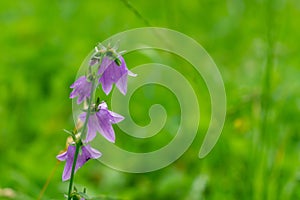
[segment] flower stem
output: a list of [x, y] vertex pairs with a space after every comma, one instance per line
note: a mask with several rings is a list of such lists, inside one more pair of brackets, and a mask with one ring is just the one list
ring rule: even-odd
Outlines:
[[87, 112], [85, 121], [83, 127], [81, 131], [81, 133], [80, 137], [85, 136], [85, 133], [87, 128], [88, 120], [90, 116], [91, 112], [92, 102], [94, 94], [95, 86], [95, 81], [97, 80], [93, 79], [92, 82], [91, 92], [89, 100]]
[[71, 200], [71, 196], [74, 179], [75, 168], [77, 161], [78, 156], [80, 148], [82, 145], [81, 138], [83, 134], [84, 136], [85, 130], [86, 132], [88, 120], [90, 116], [94, 93], [95, 88], [95, 84], [96, 80], [94, 78], [92, 81], [92, 85], [90, 97], [88, 101], [88, 108], [85, 121], [82, 129], [81, 134], [79, 139], [75, 141], [76, 145], [76, 151], [75, 149], [74, 159], [72, 165], [71, 175], [69, 185], [68, 196], [68, 200]]
[[79, 152], [79, 151], [81, 144], [77, 144], [76, 142], [76, 148], [73, 162], [72, 167], [70, 180], [69, 184], [68, 199], [69, 200], [71, 200], [71, 195], [73, 184], [74, 176], [75, 168]]

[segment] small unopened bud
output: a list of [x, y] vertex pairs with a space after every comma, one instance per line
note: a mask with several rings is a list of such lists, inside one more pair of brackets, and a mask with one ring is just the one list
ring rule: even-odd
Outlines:
[[69, 145], [74, 143], [74, 141], [72, 137], [70, 136], [69, 136], [66, 141], [66, 149], [67, 149]]
[[76, 125], [76, 130], [80, 130], [83, 126], [83, 123], [78, 117]]

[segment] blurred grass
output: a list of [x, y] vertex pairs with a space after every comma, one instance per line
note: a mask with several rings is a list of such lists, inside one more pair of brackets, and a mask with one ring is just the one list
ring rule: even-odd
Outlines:
[[[88, 187], [88, 192], [96, 196], [101, 194], [124, 199], [300, 199], [300, 133], [299, 117], [300, 105], [299, 54], [300, 47], [298, 43], [300, 28], [297, 20], [300, 16], [300, 3], [296, 0], [255, 1], [245, 0], [159, 1], [129, 1], [144, 19], [139, 18], [124, 2], [118, 0], [106, 1], [74, 1], [66, 0], [49, 2], [33, 0], [27, 1], [1, 1], [0, 6], [0, 40], [1, 46], [0, 67], [0, 161], [0, 188], [12, 188], [16, 194], [15, 199], [36, 199], [44, 184], [56, 164], [55, 156], [64, 146], [66, 136], [61, 129], [72, 127], [71, 101], [68, 97], [70, 91], [69, 85], [73, 82], [80, 64], [95, 44], [114, 34], [128, 29], [145, 26], [145, 19], [152, 25], [174, 29], [194, 38], [207, 50], [218, 66], [225, 82], [228, 103], [227, 118], [222, 135], [213, 151], [205, 158], [200, 160], [196, 157], [203, 134], [207, 127], [209, 116], [209, 99], [203, 81], [196, 78], [191, 70], [186, 77], [195, 85], [199, 84], [202, 92], [197, 92], [200, 102], [202, 119], [196, 140], [185, 154], [171, 166], [161, 170], [145, 174], [128, 174], [115, 171], [92, 161], [77, 172], [76, 181], [77, 188]], [[176, 99], [170, 93], [166, 100], [162, 94], [168, 92], [163, 88], [141, 88], [134, 97], [142, 100], [143, 104], [135, 105], [134, 113], [139, 124], [146, 124], [148, 119], [142, 115], [153, 102], [152, 97], [167, 108], [169, 116], [175, 120], [174, 125], [170, 122], [164, 130], [169, 131], [176, 128], [176, 118], [178, 111]], [[60, 181], [63, 168], [61, 162], [42, 199], [61, 199], [68, 186]], [[150, 150], [165, 144], [171, 138], [161, 136], [157, 139], [138, 143], [134, 150], [139, 151], [145, 146]], [[147, 56], [135, 54], [126, 56], [129, 68], [148, 60]], [[123, 137], [119, 130], [116, 134]], [[133, 140], [128, 145], [138, 142]]]

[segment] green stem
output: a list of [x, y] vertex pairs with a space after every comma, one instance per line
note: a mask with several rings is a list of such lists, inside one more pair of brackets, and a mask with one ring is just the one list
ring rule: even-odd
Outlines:
[[91, 107], [94, 94], [95, 86], [95, 81], [97, 80], [93, 79], [92, 84], [91, 92], [89, 100], [87, 112], [85, 121], [81, 132], [81, 136], [83, 136], [87, 128], [88, 120], [90, 116], [91, 112]]
[[81, 144], [77, 144], [76, 142], [76, 149], [73, 162], [72, 167], [70, 180], [69, 187], [68, 196], [68, 200], [71, 200], [71, 195], [73, 184], [74, 176], [75, 168], [79, 152], [79, 151]]
[[131, 10], [136, 16], [144, 22], [146, 26], [151, 27], [152, 27], [151, 23], [145, 18], [143, 16], [129, 1], [125, 0], [121, 0], [127, 8]]
[[[255, 190], [254, 195], [254, 199], [258, 200], [263, 199], [272, 199], [275, 197], [270, 198], [271, 193], [268, 195], [268, 190], [273, 187], [270, 174], [273, 168], [268, 167], [269, 158], [273, 158], [270, 153], [272, 143], [275, 138], [274, 134], [270, 135], [270, 126], [269, 113], [272, 108], [272, 82], [274, 66], [274, 45], [275, 41], [274, 32], [275, 25], [274, 18], [276, 17], [274, 12], [274, 1], [268, 0], [266, 3], [266, 40], [267, 46], [266, 57], [266, 61], [264, 75], [262, 81], [261, 106], [260, 116], [259, 133], [260, 133], [259, 142], [256, 148], [255, 167], [254, 175], [255, 173], [254, 184]], [[257, 162], [257, 157], [259, 159]]]
[[274, 13], [273, 6], [274, 2], [270, 0], [267, 3], [267, 32], [266, 36], [267, 48], [267, 57], [265, 69], [265, 73], [262, 85], [261, 106], [261, 121], [260, 130], [262, 137], [263, 142], [271, 142], [269, 141], [270, 137], [267, 135], [268, 121], [268, 117], [271, 105], [271, 89], [272, 73], [274, 66], [274, 35], [273, 30], [275, 25], [274, 24]]
[[[79, 152], [79, 150], [82, 145], [81, 140], [81, 135], [79, 139], [75, 141], [76, 145], [76, 150], [74, 155], [74, 159], [72, 165], [71, 175], [69, 185], [68, 196], [68, 200], [71, 200], [71, 196], [73, 184], [74, 180], [75, 168], [76, 165]], [[93, 78], [92, 83], [91, 92], [90, 97], [88, 101], [88, 108], [85, 121], [82, 129], [81, 134], [82, 135], [84, 134], [87, 128], [88, 121], [89, 117], [90, 117], [93, 97], [94, 96], [95, 84], [96, 80], [94, 79]]]

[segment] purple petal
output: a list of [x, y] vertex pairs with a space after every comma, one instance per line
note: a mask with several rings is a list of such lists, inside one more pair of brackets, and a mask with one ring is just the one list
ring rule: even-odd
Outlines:
[[82, 155], [79, 155], [77, 161], [76, 165], [75, 170], [76, 171], [84, 165], [90, 158], [86, 156], [88, 155], [83, 154], [83, 148], [85, 147], [82, 147]]
[[70, 88], [74, 88], [80, 86], [82, 83], [83, 82], [87, 79], [86, 78], [85, 76], [82, 76], [78, 78], [70, 87]]
[[98, 71], [99, 76], [100, 75], [103, 74], [106, 69], [115, 61], [112, 60], [108, 58], [110, 57], [105, 56], [102, 60], [102, 62]]
[[115, 135], [114, 131], [110, 122], [110, 116], [108, 111], [104, 109], [97, 111], [96, 115], [98, 119], [100, 130], [99, 132], [109, 141], [114, 143], [115, 141]]
[[108, 107], [106, 102], [103, 101], [103, 102], [98, 105], [98, 109], [100, 110], [101, 109], [107, 109], [107, 107]]
[[57, 159], [61, 161], [65, 161], [67, 158], [67, 151], [64, 152], [56, 156]]
[[66, 162], [63, 173], [62, 180], [65, 181], [69, 179], [70, 179], [71, 172], [72, 168], [73, 160], [74, 160], [74, 156], [76, 149], [76, 147], [71, 145], [69, 145], [67, 152]]
[[106, 94], [109, 94], [112, 88], [113, 83], [120, 78], [119, 77], [119, 73], [117, 69], [116, 71], [115, 63], [111, 63], [107, 69], [104, 72], [101, 77], [99, 81], [101, 82], [103, 90]]
[[103, 75], [100, 79], [101, 85], [102, 83], [102, 88], [106, 95], [108, 95], [112, 89], [113, 82], [103, 74]]
[[109, 110], [108, 111], [111, 116], [110, 119], [113, 124], [120, 122], [125, 119], [124, 118], [122, 115], [116, 113]]
[[74, 98], [78, 96], [77, 102], [79, 105], [82, 101], [90, 96], [92, 87], [92, 83], [87, 81], [86, 77], [85, 76], [81, 76], [69, 87], [74, 89], [73, 90], [70, 94], [70, 98]]
[[95, 159], [99, 158], [102, 154], [97, 150], [90, 147], [90, 145], [88, 145], [80, 147], [82, 148], [81, 154], [78, 155], [78, 159], [76, 164], [75, 171], [76, 171], [84, 165], [87, 161], [91, 159]]
[[[83, 103], [82, 102], [87, 96], [80, 95], [79, 97], [78, 95], [77, 104]], [[89, 96], [89, 95], [88, 94], [88, 96]]]
[[101, 157], [102, 153], [97, 150], [91, 147], [89, 146], [91, 145], [85, 145], [87, 146], [83, 146], [82, 149], [82, 157], [85, 157], [85, 159], [96, 159], [100, 157]]
[[[87, 132], [86, 137], [84, 141], [86, 143], [93, 140], [96, 136], [96, 132], [100, 130], [99, 123], [98, 125], [98, 120], [95, 114], [90, 114], [88, 121], [87, 128]], [[79, 115], [79, 118], [83, 123], [86, 119], [86, 113], [84, 112]]]
[[127, 74], [123, 74], [123, 75], [116, 83], [117, 88], [118, 88], [123, 95], [125, 95], [127, 92]]

